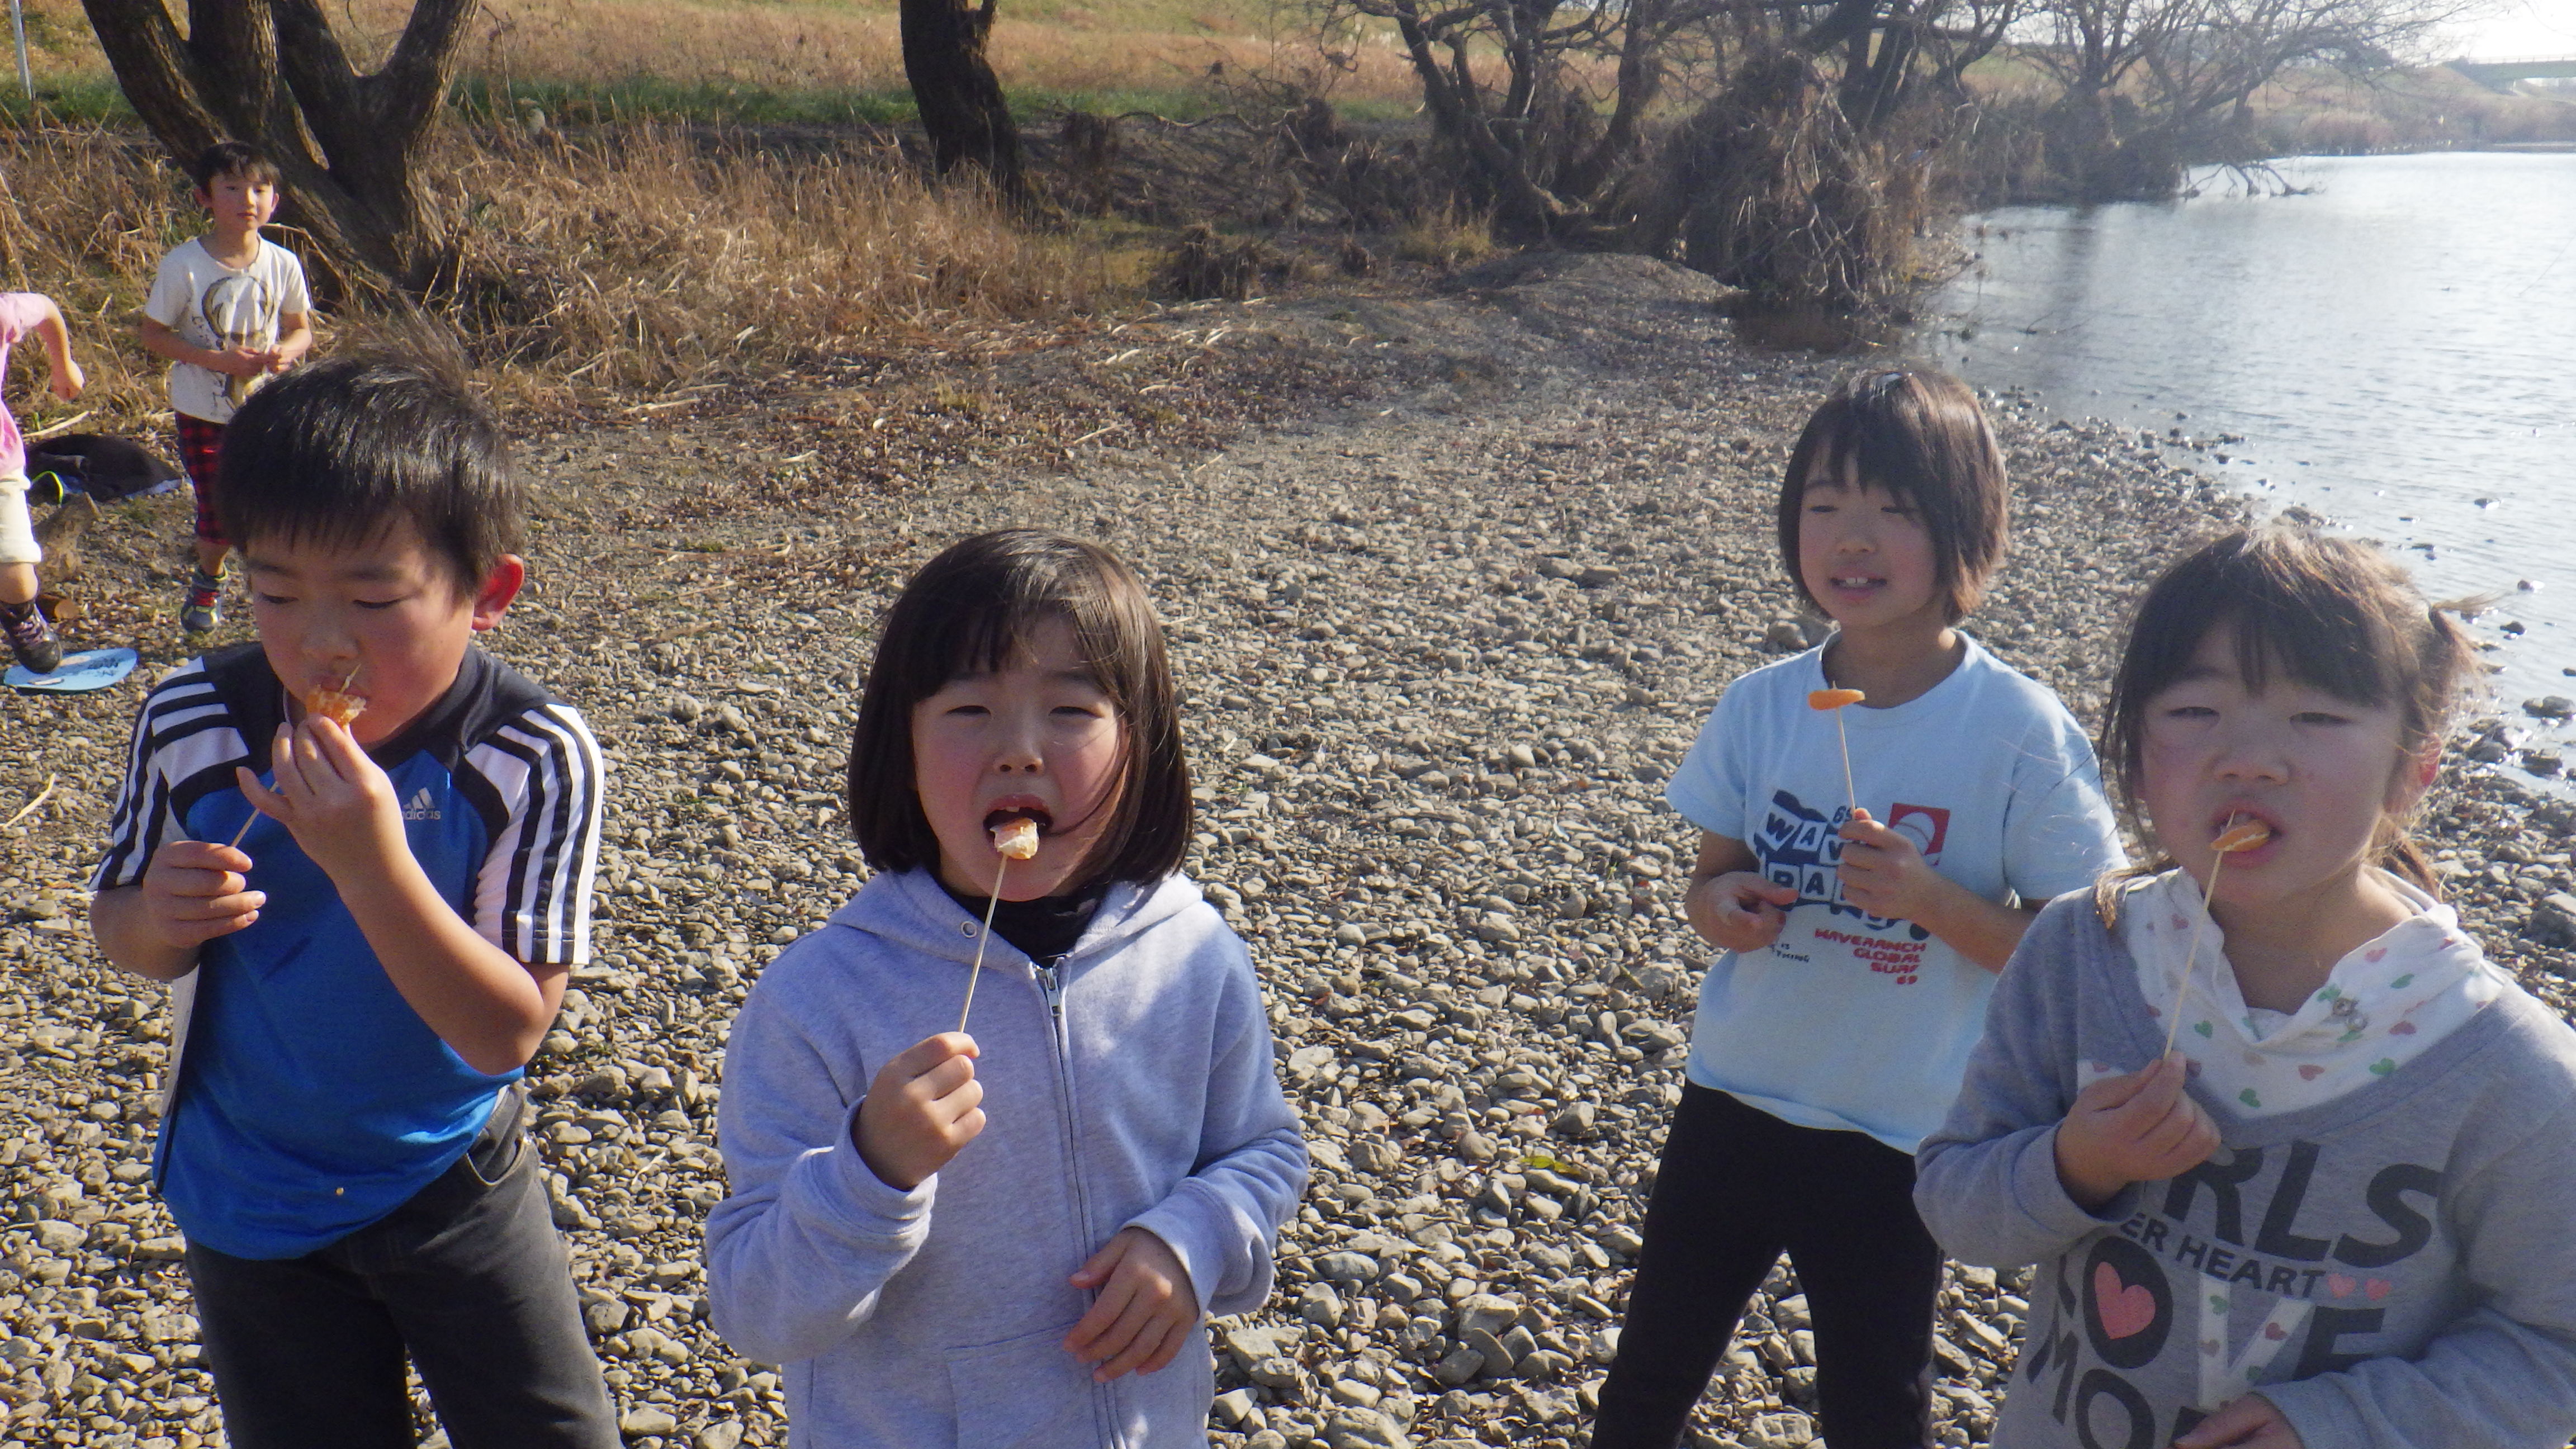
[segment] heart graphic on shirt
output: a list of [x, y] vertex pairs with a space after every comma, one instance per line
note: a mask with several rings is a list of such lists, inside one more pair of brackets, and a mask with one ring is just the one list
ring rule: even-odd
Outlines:
[[2416, 1025], [2411, 1021], [2401, 1020], [2390, 1027], [2390, 1034], [2395, 1035], [2411, 1035], [2416, 1033], [2417, 1029]]
[[2365, 953], [2365, 960], [2370, 963], [2375, 964], [2384, 959], [2387, 954], [2387, 947], [2376, 947]]
[[2188, 923], [2181, 915], [2175, 914], [2170, 917], [2170, 924], [2171, 928], [2178, 931], [2187, 929]]
[[2264, 1065], [2265, 1059], [2260, 1053], [2249, 1051], [2242, 1054], [2242, 1059], [2247, 1066], [2259, 1068]]
[[2214, 1038], [2214, 1026], [2209, 1020], [2203, 1020], [2195, 1024], [2194, 1031], [2205, 1038]]
[[2385, 1299], [2393, 1289], [2393, 1283], [2389, 1280], [2373, 1278], [2365, 1283], [2365, 1296], [2375, 1302]]
[[2287, 1338], [2287, 1330], [2279, 1322], [2267, 1322], [2264, 1326], [2264, 1337], [2278, 1342]]
[[2093, 1285], [2102, 1326], [2107, 1336], [2115, 1340], [2131, 1337], [2151, 1326], [2156, 1318], [2156, 1304], [2153, 1292], [2142, 1284], [2124, 1284], [2113, 1264], [2104, 1260], [2096, 1265]]
[[2251, 1088], [2246, 1088], [2239, 1093], [2239, 1099], [2249, 1108], [2260, 1110], [2262, 1105], [2256, 1092]]
[[2393, 1072], [2395, 1065], [2393, 1058], [2383, 1058], [2369, 1066], [2369, 1070], [2376, 1075], [2386, 1076]]
[[2312, 1082], [2324, 1074], [2325, 1069], [2322, 1065], [2312, 1064], [2302, 1064], [2298, 1069], [2298, 1074], [2302, 1080]]
[[2337, 1298], [2347, 1297], [2360, 1286], [2358, 1279], [2337, 1273], [2329, 1273], [2326, 1277], [2326, 1284], [2333, 1296]]
[[2219, 1356], [2223, 1350], [2223, 1345], [2220, 1340], [2212, 1339], [2201, 1340], [2200, 1349], [2203, 1355], [2214, 1358]]
[[2410, 972], [2394, 979], [2390, 984], [2391, 989], [2402, 989], [2409, 985], [2414, 979], [2414, 974]]

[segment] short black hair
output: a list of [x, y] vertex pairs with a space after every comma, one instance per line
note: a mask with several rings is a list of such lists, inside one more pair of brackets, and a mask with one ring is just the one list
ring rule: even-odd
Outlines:
[[461, 592], [476, 591], [503, 557], [521, 548], [524, 497], [499, 419], [466, 382], [462, 358], [449, 349], [414, 338], [405, 344], [364, 343], [324, 361], [296, 369], [256, 390], [227, 425], [221, 451], [217, 510], [225, 535], [244, 548], [263, 538], [354, 547], [373, 541], [400, 523], [415, 527], [426, 548], [448, 566]]
[[[2360, 705], [2398, 709], [2404, 757], [2436, 747], [2479, 677], [2472, 641], [2446, 613], [2468, 603], [2430, 604], [2400, 564], [2369, 544], [2274, 522], [2219, 535], [2172, 564], [2139, 599], [2111, 685], [2099, 752], [2118, 803], [2140, 840], [2154, 840], [2143, 799], [2149, 709], [2155, 699], [2183, 677], [2210, 633], [2226, 629], [2240, 678], [2249, 690], [2263, 690], [2274, 675]], [[2441, 882], [2411, 838], [2408, 819], [2384, 816], [2374, 844], [2373, 862], [2438, 896]], [[2096, 900], [2107, 921], [2114, 916], [2112, 881], [2173, 868], [2162, 858], [2148, 867], [2107, 878]]]
[[238, 175], [256, 183], [278, 184], [281, 179], [280, 169], [265, 153], [248, 143], [229, 140], [213, 144], [200, 153], [187, 169], [195, 187], [201, 191], [209, 190], [217, 179], [225, 176]]
[[2009, 527], [2009, 490], [2004, 459], [1975, 393], [1953, 376], [1923, 368], [1882, 368], [1854, 375], [1842, 382], [1812, 416], [1795, 445], [1777, 503], [1777, 538], [1790, 579], [1801, 598], [1822, 612], [1800, 573], [1799, 552], [1804, 493], [1812, 486], [1840, 480], [1848, 469], [1861, 485], [1881, 488], [1917, 511], [1934, 549], [1936, 591], [1941, 595], [1948, 621], [1955, 624], [1982, 600], [1986, 581], [2003, 558]]
[[1044, 530], [1023, 528], [986, 532], [951, 545], [914, 575], [886, 615], [853, 734], [848, 780], [848, 810], [863, 856], [878, 871], [900, 871], [937, 864], [940, 848], [919, 799], [911, 719], [916, 705], [964, 674], [999, 669], [1049, 619], [1066, 623], [1087, 669], [1117, 710], [1124, 746], [1118, 793], [1110, 819], [1077, 883], [1158, 880], [1179, 868], [1191, 833], [1193, 802], [1174, 686], [1159, 622], [1144, 586], [1120, 559], [1097, 545]]

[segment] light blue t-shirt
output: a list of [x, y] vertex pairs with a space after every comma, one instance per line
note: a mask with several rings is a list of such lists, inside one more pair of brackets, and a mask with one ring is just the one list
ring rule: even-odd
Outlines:
[[[1874, 918], [1844, 901], [1836, 873], [1848, 811], [1843, 754], [1833, 716], [1809, 708], [1807, 694], [1826, 687], [1821, 648], [1750, 673], [1730, 685], [1665, 792], [1675, 808], [1706, 831], [1746, 843], [1766, 878], [1800, 892], [1773, 947], [1721, 956], [1706, 973], [1694, 1024], [1688, 1078], [1802, 1127], [1862, 1131], [1908, 1154], [1942, 1122], [1978, 1038], [1995, 977], [1909, 921]], [[2076, 722], [2051, 691], [2008, 668], [1970, 638], [1963, 661], [1931, 691], [1898, 707], [1842, 709], [1858, 804], [1913, 841], [1941, 874], [1987, 900], [2037, 903], [2090, 884], [2125, 861], [2093, 752]]]

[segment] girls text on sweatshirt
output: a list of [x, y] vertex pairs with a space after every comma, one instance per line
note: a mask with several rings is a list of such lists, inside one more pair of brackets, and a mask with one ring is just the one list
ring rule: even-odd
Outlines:
[[2193, 1095], [2219, 1128], [2223, 1144], [2208, 1162], [2169, 1180], [2134, 1184], [2091, 1213], [2068, 1197], [2054, 1167], [2055, 1132], [2094, 1062], [2133, 1072], [2157, 1059], [2164, 1031], [2139, 992], [2135, 964], [2082, 894], [2059, 899], [2038, 918], [2002, 975], [1959, 1100], [1918, 1157], [1917, 1207], [1943, 1248], [1966, 1263], [2038, 1266], [2022, 1350], [1992, 1442], [2000, 1449], [2164, 1445], [2224, 1403], [2258, 1389], [2313, 1449], [2561, 1449], [2576, 1430], [2576, 1237], [2566, 1227], [2576, 1192], [2576, 1033], [2517, 988], [2375, 1083], [2311, 1108], [2248, 1120], [2194, 1085]]

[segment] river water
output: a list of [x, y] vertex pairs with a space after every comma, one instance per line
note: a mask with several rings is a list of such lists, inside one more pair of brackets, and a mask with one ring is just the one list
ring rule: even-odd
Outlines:
[[2436, 598], [2496, 592], [2503, 599], [2473, 627], [2496, 648], [2495, 705], [2540, 745], [2561, 746], [2576, 767], [2576, 730], [2523, 715], [2526, 698], [2576, 695], [2576, 154], [2454, 153], [2285, 161], [2278, 172], [2299, 194], [2248, 195], [2215, 175], [2193, 200], [2083, 208], [2006, 208], [1967, 219], [1965, 240], [1979, 259], [1940, 293], [1914, 346], [1980, 387], [2032, 389], [2047, 409], [2207, 440], [2226, 433], [2243, 441], [2169, 456], [2202, 464], [2282, 509], [2295, 503], [2399, 550]]

